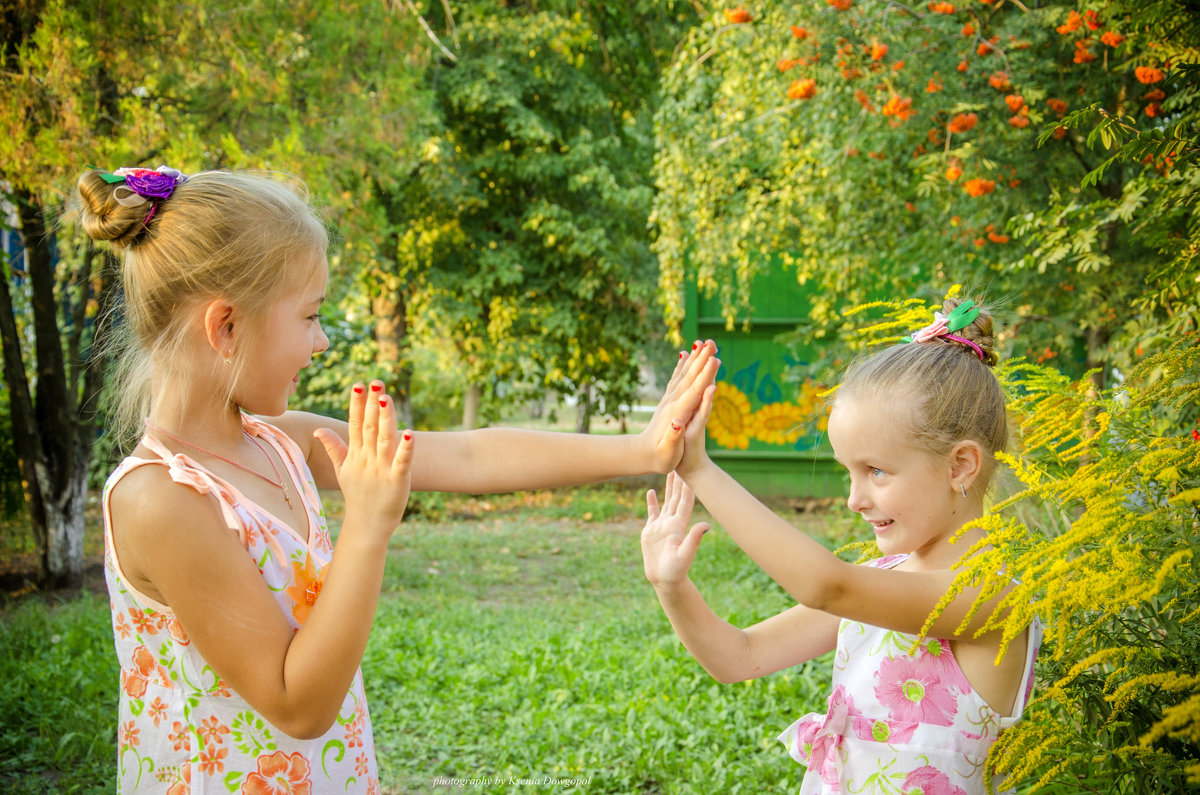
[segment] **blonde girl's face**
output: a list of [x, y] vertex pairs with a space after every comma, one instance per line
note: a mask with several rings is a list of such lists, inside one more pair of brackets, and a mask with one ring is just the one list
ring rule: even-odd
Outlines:
[[943, 459], [915, 446], [905, 431], [905, 424], [894, 419], [890, 411], [867, 401], [851, 399], [835, 403], [828, 423], [828, 436], [837, 459], [846, 469], [850, 478], [850, 491], [846, 504], [872, 527], [880, 550], [887, 554], [909, 553], [921, 558], [937, 552], [962, 523], [963, 498], [952, 486], [952, 468], [948, 457]]
[[241, 367], [235, 397], [239, 406], [246, 411], [267, 416], [276, 416], [286, 411], [288, 400], [298, 387], [300, 372], [311, 364], [314, 356], [328, 349], [330, 341], [322, 328], [319, 313], [324, 302], [329, 268], [322, 252], [309, 262], [296, 264], [297, 279], [289, 280], [292, 287], [268, 307], [259, 333]]

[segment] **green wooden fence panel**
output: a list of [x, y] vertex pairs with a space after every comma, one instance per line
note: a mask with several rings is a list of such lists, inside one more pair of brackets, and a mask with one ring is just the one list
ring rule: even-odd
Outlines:
[[682, 329], [686, 339], [714, 339], [722, 361], [713, 413], [708, 423], [706, 448], [711, 458], [755, 494], [762, 496], [820, 497], [845, 495], [844, 472], [834, 459], [825, 437], [826, 402], [818, 396], [826, 385], [796, 382], [786, 371], [815, 350], [800, 347], [793, 350], [776, 340], [779, 335], [793, 330], [809, 311], [809, 292], [780, 264], [757, 276], [751, 288], [752, 315], [748, 328], [727, 329], [721, 314], [718, 296], [702, 296], [691, 281], [685, 290], [686, 314]]

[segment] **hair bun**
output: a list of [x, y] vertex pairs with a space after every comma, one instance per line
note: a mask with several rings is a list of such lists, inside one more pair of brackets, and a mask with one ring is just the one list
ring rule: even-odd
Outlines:
[[84, 231], [94, 240], [109, 240], [116, 246], [124, 248], [133, 245], [146, 230], [145, 222], [148, 211], [148, 201], [132, 206], [119, 202], [115, 195], [115, 189], [125, 187], [121, 184], [110, 184], [99, 175], [103, 172], [97, 170], [84, 173], [77, 182], [77, 190], [81, 203], [81, 219]]
[[[976, 299], [973, 304], [981, 310], [975, 320], [960, 330], [953, 333], [971, 341], [983, 352], [983, 361], [988, 367], [993, 367], [998, 363], [999, 357], [995, 350], [995, 338], [993, 318], [991, 313]], [[948, 315], [968, 298], [950, 298], [943, 303], [942, 314]]]

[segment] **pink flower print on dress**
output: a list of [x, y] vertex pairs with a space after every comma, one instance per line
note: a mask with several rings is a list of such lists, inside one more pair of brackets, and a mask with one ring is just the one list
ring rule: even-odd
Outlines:
[[917, 724], [890, 720], [873, 719], [865, 716], [851, 718], [856, 736], [860, 739], [870, 741], [893, 744], [906, 742], [911, 739], [917, 728]]
[[903, 791], [909, 795], [968, 795], [966, 791], [952, 783], [947, 775], [934, 767], [928, 765], [911, 772], [906, 778], [903, 785]]
[[949, 686], [943, 683], [934, 669], [922, 663], [920, 658], [905, 656], [899, 658], [884, 660], [876, 675], [875, 693], [880, 703], [889, 709], [890, 717], [896, 720], [950, 726], [957, 711], [957, 699]]
[[834, 787], [839, 785], [839, 765], [844, 754], [841, 748], [842, 740], [852, 721], [862, 719], [861, 712], [854, 708], [852, 700], [844, 686], [838, 685], [828, 699], [828, 711], [823, 721], [819, 724], [815, 721], [806, 722], [798, 726], [793, 741], [796, 747], [807, 760], [808, 770], [818, 772], [824, 782]]
[[950, 648], [948, 640], [932, 638], [927, 640], [918, 654], [918, 658], [924, 657], [926, 665], [930, 666], [937, 674], [942, 683], [955, 688], [962, 693], [972, 692], [972, 688], [958, 664]]

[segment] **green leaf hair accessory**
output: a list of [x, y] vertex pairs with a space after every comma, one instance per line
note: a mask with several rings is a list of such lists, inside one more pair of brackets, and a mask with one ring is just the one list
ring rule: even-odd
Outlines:
[[986, 356], [980, 347], [972, 341], [953, 333], [965, 328], [979, 316], [980, 310], [970, 299], [959, 304], [948, 316], [936, 311], [934, 322], [900, 341], [904, 343], [917, 342], [927, 342], [939, 340], [957, 343], [965, 346], [972, 350], [981, 361], [986, 361]]

